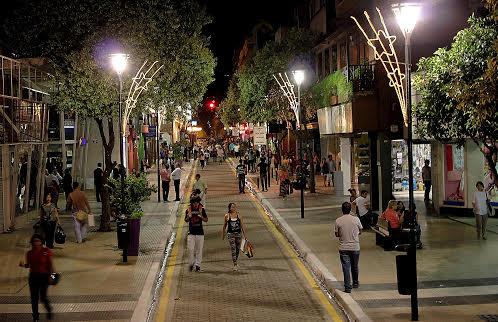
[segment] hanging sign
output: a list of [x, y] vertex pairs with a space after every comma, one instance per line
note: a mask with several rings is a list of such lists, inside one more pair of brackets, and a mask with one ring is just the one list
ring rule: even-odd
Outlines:
[[266, 137], [266, 126], [254, 126], [253, 131], [254, 145], [265, 145], [267, 144]]

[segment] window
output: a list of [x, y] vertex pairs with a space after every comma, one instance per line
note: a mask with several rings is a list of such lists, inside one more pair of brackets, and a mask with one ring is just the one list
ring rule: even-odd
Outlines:
[[331, 72], [333, 72], [337, 70], [337, 47], [335, 44], [330, 48], [331, 54]]
[[323, 75], [328, 75], [330, 72], [330, 61], [329, 48], [326, 48], [324, 52], [324, 60], [325, 74]]
[[320, 80], [322, 77], [322, 62], [323, 52], [319, 52], [317, 58], [317, 75]]

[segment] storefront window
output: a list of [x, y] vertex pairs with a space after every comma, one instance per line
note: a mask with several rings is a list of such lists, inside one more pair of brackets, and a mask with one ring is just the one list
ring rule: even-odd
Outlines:
[[465, 205], [465, 201], [464, 197], [465, 193], [464, 170], [464, 147], [459, 147], [455, 144], [446, 144], [444, 147], [445, 158], [444, 167], [444, 176], [445, 198], [443, 203], [446, 205], [463, 206]]

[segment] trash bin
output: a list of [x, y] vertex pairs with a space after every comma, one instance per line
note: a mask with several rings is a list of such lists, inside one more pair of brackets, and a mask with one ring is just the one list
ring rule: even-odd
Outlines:
[[130, 233], [129, 224], [127, 218], [119, 218], [117, 221], [117, 230], [118, 248], [121, 249], [127, 249], [129, 246]]
[[409, 257], [405, 254], [406, 255], [397, 255], [396, 258], [397, 280], [398, 286], [398, 290], [399, 294], [404, 295], [411, 295], [414, 288], [413, 282], [414, 267], [412, 267]]

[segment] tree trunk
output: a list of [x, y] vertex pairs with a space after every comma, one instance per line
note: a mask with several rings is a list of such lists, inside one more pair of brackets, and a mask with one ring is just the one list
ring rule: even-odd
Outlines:
[[104, 158], [105, 167], [103, 175], [103, 180], [102, 199], [101, 197], [102, 205], [102, 213], [100, 223], [99, 231], [104, 232], [111, 231], [110, 222], [111, 209], [110, 208], [110, 193], [108, 183], [108, 179], [112, 170], [113, 166], [112, 161], [112, 152], [114, 147], [115, 137], [114, 132], [113, 121], [111, 117], [108, 118], [108, 135], [109, 139], [107, 140], [104, 132], [103, 125], [103, 120], [100, 118], [94, 118], [97, 123], [101, 137], [105, 155]]

